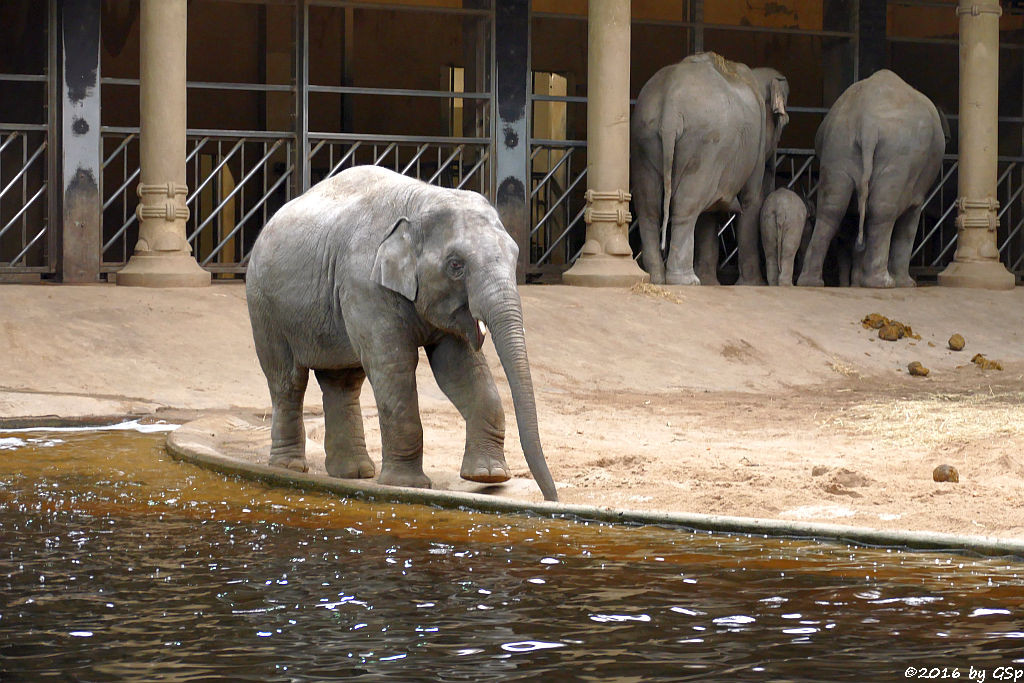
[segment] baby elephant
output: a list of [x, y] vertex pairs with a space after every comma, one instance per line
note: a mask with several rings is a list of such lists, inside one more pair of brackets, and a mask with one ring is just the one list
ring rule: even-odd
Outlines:
[[804, 200], [794, 192], [784, 187], [771, 192], [763, 202], [760, 214], [760, 226], [766, 264], [767, 277], [770, 285], [789, 286], [794, 285], [794, 262], [803, 242], [810, 238], [811, 226], [808, 220], [808, 207]]
[[430, 487], [422, 468], [423, 444], [416, 386], [418, 347], [424, 347], [437, 383], [466, 420], [466, 442], [460, 476], [475, 482], [501, 482], [511, 478], [503, 454], [504, 415], [500, 398], [481, 349], [488, 326], [509, 383], [526, 460], [546, 500], [558, 499], [542, 450], [516, 280], [517, 245], [507, 233], [493, 207], [478, 193], [436, 187], [375, 166], [357, 166], [323, 181], [279, 210], [263, 229], [252, 249], [246, 280], [247, 299], [257, 355], [268, 382], [273, 407], [270, 464], [300, 471], [307, 470], [302, 405], [310, 368], [321, 385], [326, 425], [326, 469], [333, 477], [374, 477], [375, 468], [366, 451], [359, 398], [363, 380], [369, 378], [377, 402], [383, 448], [380, 484]]

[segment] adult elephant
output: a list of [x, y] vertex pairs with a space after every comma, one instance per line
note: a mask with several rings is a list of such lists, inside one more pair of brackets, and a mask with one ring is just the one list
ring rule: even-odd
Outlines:
[[375, 166], [358, 166], [323, 181], [276, 212], [253, 245], [246, 281], [247, 299], [257, 354], [268, 383], [273, 405], [270, 465], [306, 471], [302, 406], [310, 368], [322, 388], [326, 428], [326, 468], [330, 475], [349, 478], [374, 476], [375, 468], [366, 451], [359, 400], [362, 383], [368, 377], [377, 403], [383, 448], [380, 484], [430, 487], [422, 468], [423, 445], [415, 378], [419, 347], [424, 347], [437, 382], [466, 420], [466, 444], [460, 476], [471, 481], [500, 482], [510, 478], [503, 451], [504, 417], [501, 401], [480, 348], [488, 326], [511, 389], [525, 459], [546, 500], [558, 499], [539, 440], [537, 413], [525, 345], [522, 310], [516, 286], [517, 246], [503, 227], [494, 208], [478, 193], [439, 188]]
[[[772, 159], [782, 130], [788, 121], [786, 108], [789, 92], [788, 81], [775, 69], [752, 69], [711, 52], [694, 55], [658, 71], [641, 89], [631, 120], [631, 164], [634, 204], [639, 220], [644, 265], [654, 283], [683, 284], [717, 284], [717, 237], [713, 217], [705, 214], [717, 212], [738, 212], [739, 284], [764, 284], [758, 246], [759, 214], [764, 192], [765, 162]], [[662, 258], [672, 225], [667, 264]], [[694, 268], [695, 238], [698, 261]]]
[[858, 225], [850, 279], [853, 286], [884, 288], [915, 286], [908, 268], [926, 194], [939, 173], [946, 141], [940, 115], [932, 102], [890, 70], [882, 70], [850, 86], [834, 103], [817, 131], [815, 146], [820, 166], [816, 221], [798, 285], [823, 286], [822, 265], [855, 190], [858, 198]]

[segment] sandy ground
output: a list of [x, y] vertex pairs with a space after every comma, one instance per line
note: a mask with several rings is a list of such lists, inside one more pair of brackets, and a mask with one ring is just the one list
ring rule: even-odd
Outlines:
[[[545, 451], [563, 501], [619, 507], [824, 521], [867, 526], [1020, 537], [1024, 531], [1024, 290], [994, 292], [923, 287], [913, 290], [734, 288], [671, 288], [651, 293], [532, 285], [521, 290]], [[37, 422], [40, 417], [151, 415], [178, 420], [211, 410], [266, 416], [269, 399], [250, 336], [242, 286], [221, 283], [203, 290], [154, 290], [97, 286], [0, 285], [0, 422]], [[428, 469], [457, 471], [464, 436], [462, 420], [440, 392], [424, 362], [418, 375]], [[507, 387], [489, 341], [485, 347], [506, 402], [508, 426], [507, 458], [517, 479], [529, 477], [519, 446]], [[858, 322], [873, 311], [907, 323], [923, 338], [886, 342]], [[379, 434], [372, 394], [367, 385], [362, 402], [372, 457], [379, 458]], [[960, 483], [933, 483], [932, 469], [941, 463], [957, 467]], [[1002, 362], [1003, 370], [981, 370], [969, 361], [976, 352]], [[916, 359], [931, 370], [929, 377], [910, 377], [905, 366]], [[968, 340], [963, 352], [950, 351], [945, 343], [955, 331]], [[312, 379], [306, 408], [317, 414], [321, 398]], [[540, 500], [539, 491], [519, 484], [514, 493]]]

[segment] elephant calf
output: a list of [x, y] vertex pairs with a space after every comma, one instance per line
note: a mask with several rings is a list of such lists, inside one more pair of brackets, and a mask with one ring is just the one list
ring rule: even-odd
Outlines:
[[511, 389], [525, 458], [547, 501], [558, 497], [542, 451], [516, 278], [518, 248], [501, 223], [494, 208], [478, 193], [439, 188], [375, 166], [357, 166], [323, 181], [277, 211], [253, 245], [246, 280], [246, 294], [257, 354], [267, 379], [273, 407], [270, 464], [306, 472], [302, 405], [310, 368], [322, 389], [326, 428], [326, 469], [333, 477], [374, 477], [375, 468], [366, 451], [359, 398], [363, 380], [369, 378], [377, 402], [383, 448], [380, 484], [430, 487], [422, 468], [423, 444], [415, 378], [419, 347], [425, 347], [436, 381], [466, 420], [466, 443], [460, 476], [471, 481], [500, 482], [510, 478], [504, 455], [504, 416], [501, 401], [481, 349], [488, 326]]
[[805, 235], [809, 236], [811, 227], [808, 222], [808, 207], [804, 199], [791, 190], [784, 188], [780, 188], [771, 192], [765, 199], [762, 205], [760, 215], [760, 228], [765, 257], [767, 279], [770, 285], [790, 286], [794, 284], [794, 264]]

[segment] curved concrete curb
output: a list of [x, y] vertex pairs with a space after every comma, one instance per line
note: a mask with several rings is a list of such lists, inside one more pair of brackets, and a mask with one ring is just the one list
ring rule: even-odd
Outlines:
[[831, 524], [689, 513], [623, 510], [587, 505], [526, 501], [478, 493], [385, 486], [361, 480], [346, 480], [318, 474], [299, 473], [233, 458], [220, 452], [206, 422], [201, 419], [185, 425], [168, 435], [166, 446], [171, 457], [225, 474], [238, 476], [276, 486], [331, 493], [373, 502], [415, 504], [488, 513], [531, 514], [544, 517], [593, 521], [632, 525], [653, 525], [685, 529], [689, 531], [707, 531], [822, 540], [869, 546], [895, 547], [920, 550], [965, 551], [992, 556], [1015, 556], [1024, 558], [1024, 539], [961, 535], [933, 532], [888, 530]]

